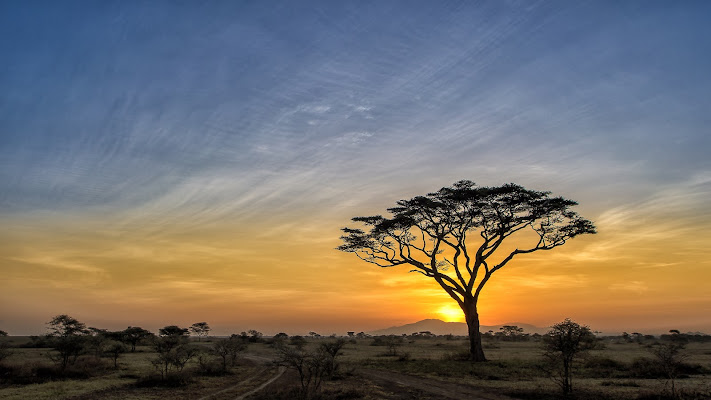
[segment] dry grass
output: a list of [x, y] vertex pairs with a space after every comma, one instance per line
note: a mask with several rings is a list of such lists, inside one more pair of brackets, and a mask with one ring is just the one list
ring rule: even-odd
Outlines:
[[[357, 368], [384, 369], [406, 374], [469, 385], [489, 391], [527, 399], [556, 398], [558, 390], [554, 382], [543, 372], [540, 345], [535, 342], [487, 342], [484, 349], [490, 362], [474, 364], [456, 359], [457, 355], [466, 352], [467, 341], [462, 339], [448, 340], [438, 338], [407, 340], [397, 350], [398, 356], [386, 356], [387, 349], [382, 346], [372, 346], [370, 339], [349, 341], [342, 351], [340, 374], [337, 379], [324, 384], [324, 398], [406, 398], [407, 393], [398, 395], [357, 375]], [[150, 347], [139, 346], [136, 353], [125, 353], [119, 360], [120, 367], [117, 371], [110, 367], [110, 361], [105, 360], [104, 368], [97, 368], [94, 375], [87, 379], [64, 379], [27, 385], [0, 383], [0, 399], [127, 399], [196, 398], [231, 386], [251, 376], [262, 372], [264, 367], [256, 365], [262, 360], [274, 358], [274, 349], [265, 343], [250, 344], [247, 353], [252, 359], [246, 359], [227, 376], [203, 376], [199, 374], [197, 363], [193, 361], [185, 369], [191, 377], [186, 385], [179, 387], [138, 387], [135, 382], [155, 372], [150, 361], [155, 355]], [[635, 359], [652, 357], [646, 346], [633, 343], [621, 343], [610, 341], [604, 349], [590, 351], [591, 363], [574, 374], [574, 385], [579, 399], [652, 399], [652, 394], [664, 391], [665, 379], [644, 379], [635, 377], [629, 369]], [[711, 343], [693, 343], [686, 346], [687, 363], [697, 366], [695, 372], [677, 381], [677, 387], [686, 392], [696, 392], [700, 400], [707, 394], [711, 396]], [[4, 361], [5, 368], [28, 368], [32, 366], [52, 367], [52, 363], [47, 356], [49, 349], [13, 348], [13, 355]], [[288, 394], [289, 379], [278, 380], [269, 393], [276, 393], [281, 385]], [[307, 347], [314, 348], [329, 338], [308, 339]], [[14, 344], [22, 343], [14, 337]], [[202, 346], [211, 345], [203, 341]]]

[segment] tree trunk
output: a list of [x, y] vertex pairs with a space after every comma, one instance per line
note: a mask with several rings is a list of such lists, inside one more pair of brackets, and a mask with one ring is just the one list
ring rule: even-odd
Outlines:
[[464, 312], [467, 325], [470, 344], [470, 356], [472, 361], [477, 362], [486, 361], [482, 346], [481, 339], [480, 326], [476, 304], [474, 300], [465, 299]]

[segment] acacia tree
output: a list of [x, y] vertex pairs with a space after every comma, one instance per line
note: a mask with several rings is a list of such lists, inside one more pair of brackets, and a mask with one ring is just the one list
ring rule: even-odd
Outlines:
[[[341, 237], [344, 243], [337, 250], [354, 253], [364, 261], [383, 267], [406, 265], [414, 268], [411, 272], [417, 272], [435, 280], [463, 311], [468, 328], [472, 361], [486, 361], [481, 342], [477, 304], [482, 290], [493, 274], [519, 255], [558, 247], [577, 235], [596, 232], [593, 224], [569, 209], [578, 203], [561, 197], [550, 197], [550, 192], [529, 190], [515, 184], [507, 184], [497, 187], [478, 187], [473, 182], [464, 180], [426, 195], [398, 201], [397, 206], [389, 209], [390, 219], [382, 216], [354, 217], [353, 221], [365, 224], [368, 230], [347, 227], [342, 229], [345, 235]], [[505, 250], [514, 238], [526, 243], [524, 247]], [[524, 230], [530, 231], [533, 235], [524, 234]]]
[[63, 314], [55, 317], [47, 323], [49, 331], [47, 335], [51, 340], [52, 346], [57, 353], [56, 355], [48, 355], [51, 359], [59, 363], [62, 370], [65, 370], [69, 365], [74, 363], [80, 354], [85, 348], [86, 338], [90, 331], [85, 324], [70, 316]]
[[227, 364], [229, 360], [231, 366], [235, 366], [237, 357], [240, 352], [244, 351], [247, 347], [247, 343], [239, 338], [238, 336], [233, 336], [229, 338], [217, 340], [213, 345], [212, 352], [222, 359], [222, 369], [223, 373], [227, 371]]
[[205, 336], [206, 337], [211, 329], [208, 324], [207, 322], [197, 322], [199, 323], [195, 323], [188, 329], [198, 337], [198, 341], [200, 341], [201, 337]]
[[159, 336], [154, 338], [153, 345], [154, 349], [159, 356], [151, 362], [160, 373], [163, 379], [167, 378], [171, 366], [175, 367], [178, 371], [182, 371], [186, 363], [192, 358], [197, 355], [198, 349], [188, 344], [188, 339], [189, 329], [179, 327], [175, 325], [171, 325], [159, 329]]
[[125, 330], [121, 332], [123, 337], [121, 341], [131, 345], [131, 352], [135, 352], [136, 346], [138, 343], [145, 339], [153, 336], [154, 334], [147, 330], [140, 327], [135, 327], [129, 326]]
[[668, 379], [667, 384], [671, 383], [671, 394], [673, 398], [677, 397], [675, 381], [679, 374], [685, 360], [688, 356], [681, 351], [686, 347], [683, 343], [676, 341], [678, 342], [664, 343], [658, 343], [650, 347], [649, 351], [655, 356], [659, 366]]

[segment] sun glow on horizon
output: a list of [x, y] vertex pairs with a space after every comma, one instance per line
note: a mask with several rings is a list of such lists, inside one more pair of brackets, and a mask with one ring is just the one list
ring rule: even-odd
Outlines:
[[437, 309], [437, 314], [439, 315], [440, 319], [446, 322], [464, 322], [464, 316], [462, 310], [454, 304], [447, 304], [442, 306]]

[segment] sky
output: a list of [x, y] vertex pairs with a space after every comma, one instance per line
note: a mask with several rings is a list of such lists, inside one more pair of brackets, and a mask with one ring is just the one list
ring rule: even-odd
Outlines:
[[670, 329], [711, 332], [711, 233], [711, 123], [711, 3], [704, 1], [208, 1], [9, 1], [0, 2], [0, 327], [13, 335], [40, 334], [54, 315], [68, 314], [91, 326], [112, 329], [139, 326], [149, 329], [207, 321], [217, 335], [256, 329], [267, 334], [317, 332], [324, 334], [374, 330], [430, 318], [456, 320], [453, 301], [433, 282], [404, 268], [383, 269], [336, 250], [341, 232], [353, 216], [381, 214], [396, 201], [431, 192], [465, 178], [486, 186], [512, 182], [578, 201], [576, 211], [596, 224], [599, 234], [581, 236], [550, 252], [527, 254], [493, 275], [479, 303], [481, 324], [523, 322], [545, 327], [569, 317], [598, 331], [666, 332]]

